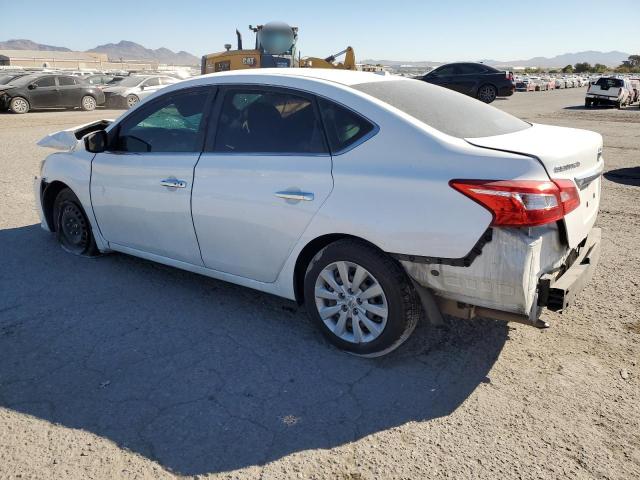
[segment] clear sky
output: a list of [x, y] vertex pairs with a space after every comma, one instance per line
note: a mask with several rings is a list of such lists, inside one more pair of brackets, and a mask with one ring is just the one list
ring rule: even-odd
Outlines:
[[[380, 1], [318, 0], [314, 1], [216, 0], [81, 0], [0, 0], [0, 41], [19, 37], [81, 51], [102, 44], [128, 39], [150, 48], [166, 47], [175, 51], [185, 50], [198, 56], [222, 50], [225, 43], [235, 44], [235, 27], [240, 28], [247, 46], [252, 44], [253, 34], [247, 29], [248, 25], [280, 20], [300, 28], [298, 46], [303, 56], [326, 56], [350, 45], [354, 47], [358, 59], [428, 60], [441, 61], [490, 59], [513, 60], [587, 50], [640, 52], [640, 36], [636, 0], [617, 5], [637, 14], [619, 14], [615, 3], [599, 0], [525, 1], [511, 0], [392, 0]], [[607, 19], [602, 12], [615, 13]]]

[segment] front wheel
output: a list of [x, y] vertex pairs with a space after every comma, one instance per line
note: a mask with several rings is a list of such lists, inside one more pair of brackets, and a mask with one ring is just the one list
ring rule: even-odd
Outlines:
[[497, 88], [492, 85], [483, 85], [478, 92], [477, 98], [481, 101], [488, 104], [493, 102], [497, 96]]
[[305, 305], [310, 316], [330, 342], [339, 348], [360, 356], [375, 357], [388, 353], [400, 346], [412, 333], [420, 316], [421, 308], [418, 295], [406, 273], [399, 264], [382, 252], [364, 242], [349, 239], [335, 242], [326, 247], [314, 257], [307, 269], [304, 281]]
[[133, 94], [131, 94], [126, 97], [126, 102], [128, 109], [132, 108], [139, 103], [140, 100], [139, 97]]
[[81, 104], [81, 109], [85, 111], [94, 111], [97, 105], [95, 98], [89, 95], [82, 97]]
[[30, 106], [29, 101], [22, 97], [14, 97], [10, 102], [9, 107], [12, 112], [18, 114], [22, 114], [26, 113], [30, 110]]
[[95, 256], [99, 253], [92, 233], [91, 226], [79, 200], [70, 189], [66, 188], [59, 192], [54, 203], [53, 216], [55, 224], [56, 236], [58, 241], [64, 250], [70, 253], [81, 256]]

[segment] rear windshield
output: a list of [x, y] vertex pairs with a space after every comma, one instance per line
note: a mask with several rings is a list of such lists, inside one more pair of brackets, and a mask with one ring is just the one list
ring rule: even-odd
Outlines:
[[500, 135], [520, 131], [530, 127], [531, 125], [513, 116], [477, 100], [441, 87], [429, 84], [419, 80], [392, 80], [369, 83], [357, 84], [352, 87], [376, 98], [414, 117], [424, 123], [446, 134], [460, 138], [473, 138]]
[[623, 80], [615, 78], [600, 78], [596, 83], [596, 85], [601, 86], [599, 87], [607, 89], [610, 88], [618, 88], [623, 87]]

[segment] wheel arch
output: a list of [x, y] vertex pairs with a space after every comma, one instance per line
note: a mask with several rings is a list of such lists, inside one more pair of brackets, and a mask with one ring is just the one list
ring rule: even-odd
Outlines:
[[337, 241], [345, 239], [351, 239], [363, 242], [384, 253], [386, 253], [376, 245], [369, 241], [360, 237], [343, 233], [333, 233], [329, 234], [325, 234], [315, 238], [307, 243], [300, 252], [297, 257], [294, 269], [293, 278], [293, 286], [296, 303], [300, 304], [304, 304], [304, 280], [308, 265], [318, 252], [329, 245]]
[[63, 189], [68, 188], [73, 192], [73, 191], [68, 185], [61, 181], [55, 180], [48, 184], [47, 184], [42, 193], [42, 208], [45, 220], [51, 232], [55, 232], [55, 222], [53, 218], [53, 212], [55, 200], [57, 196]]

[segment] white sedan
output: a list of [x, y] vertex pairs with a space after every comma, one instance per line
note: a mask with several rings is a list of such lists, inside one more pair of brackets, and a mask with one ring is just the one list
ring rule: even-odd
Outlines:
[[268, 69], [207, 75], [166, 87], [114, 121], [103, 121], [52, 134], [39, 144], [62, 150], [47, 157], [34, 183], [43, 229], [54, 232], [65, 251], [88, 256], [115, 250], [288, 298], [305, 304], [310, 315], [331, 342], [344, 350], [368, 357], [390, 352], [408, 338], [421, 315], [438, 322], [441, 312], [467, 318], [482, 316], [543, 326], [540, 316], [545, 307], [559, 312], [567, 307], [591, 275], [599, 257], [600, 231], [594, 227], [600, 200], [600, 178], [603, 168], [601, 135], [589, 131], [530, 124], [476, 100], [420, 81], [370, 73], [307, 69]]

